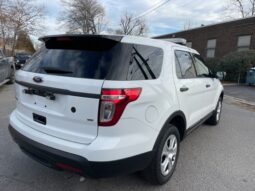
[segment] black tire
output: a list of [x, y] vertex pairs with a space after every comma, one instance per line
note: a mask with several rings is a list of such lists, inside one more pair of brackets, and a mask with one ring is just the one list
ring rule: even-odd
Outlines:
[[10, 80], [6, 83], [9, 84], [14, 84], [15, 80], [15, 71], [12, 67], [9, 79]]
[[[142, 176], [148, 181], [152, 184], [156, 185], [160, 185], [164, 184], [169, 181], [175, 169], [178, 160], [180, 144], [180, 135], [178, 129], [173, 125], [168, 124], [164, 129], [159, 136], [156, 143], [154, 151], [154, 155], [150, 164], [146, 169], [142, 171]], [[163, 175], [161, 170], [161, 166], [163, 151], [165, 145], [170, 136], [173, 135], [176, 137], [177, 151], [174, 162], [171, 169], [167, 175]]]
[[[217, 125], [219, 123], [222, 111], [222, 97], [220, 97], [217, 103], [216, 109], [214, 110], [212, 115], [206, 122], [206, 124], [213, 125]], [[220, 113], [217, 112], [219, 112], [218, 108], [219, 109], [220, 106]], [[217, 116], [218, 115], [220, 116]]]

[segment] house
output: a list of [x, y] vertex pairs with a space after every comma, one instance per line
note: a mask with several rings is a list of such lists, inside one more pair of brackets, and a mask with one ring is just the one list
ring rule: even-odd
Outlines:
[[249, 17], [247, 18], [234, 20], [200, 27], [168, 34], [162, 35], [153, 38], [161, 39], [168, 38], [185, 38], [187, 41], [187, 46], [191, 47], [195, 49], [205, 58], [213, 58], [215, 57], [220, 58], [232, 52], [236, 51], [240, 51], [252, 49], [255, 49], [255, 17]]

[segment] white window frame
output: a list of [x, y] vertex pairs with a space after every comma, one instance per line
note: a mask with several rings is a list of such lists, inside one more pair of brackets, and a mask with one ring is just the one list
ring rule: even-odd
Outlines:
[[[237, 44], [237, 51], [239, 51], [250, 50], [252, 35], [240, 35], [239, 37], [238, 35]], [[246, 38], [248, 39], [245, 39]]]

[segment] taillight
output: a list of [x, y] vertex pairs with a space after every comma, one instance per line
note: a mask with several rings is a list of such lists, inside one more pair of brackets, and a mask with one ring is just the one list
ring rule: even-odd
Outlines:
[[141, 88], [130, 88], [126, 89], [102, 89], [100, 104], [99, 113], [99, 126], [111, 126], [117, 123], [121, 116], [127, 104], [131, 102], [136, 100], [139, 96], [141, 92]]

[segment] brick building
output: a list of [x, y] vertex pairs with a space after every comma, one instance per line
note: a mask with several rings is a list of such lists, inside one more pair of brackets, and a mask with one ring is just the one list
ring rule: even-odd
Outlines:
[[158, 36], [154, 38], [161, 38], [159, 39], [168, 38], [185, 38], [187, 41], [187, 45], [195, 49], [205, 58], [218, 57], [222, 57], [232, 52], [253, 49], [255, 49], [255, 17], [250, 17], [248, 18], [235, 20], [206, 26], [201, 26], [201, 27], [169, 34]]

